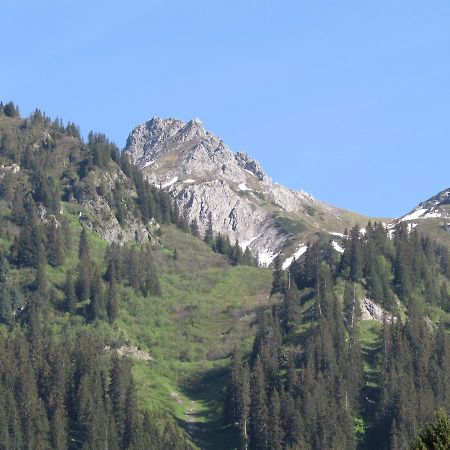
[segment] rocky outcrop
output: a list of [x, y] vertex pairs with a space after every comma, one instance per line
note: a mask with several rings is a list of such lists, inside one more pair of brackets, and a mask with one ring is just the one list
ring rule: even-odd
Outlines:
[[[107, 200], [106, 195], [98, 195], [96, 191], [102, 186], [106, 193], [111, 192], [115, 189], [115, 183], [118, 178], [124, 186], [127, 184], [125, 175], [118, 167], [115, 172], [105, 171], [94, 171], [89, 176], [90, 183], [87, 183], [85, 189], [77, 192], [77, 198], [72, 198], [72, 201], [77, 201], [80, 206], [80, 211], [78, 215], [78, 219], [83, 226], [89, 230], [94, 232], [109, 242], [114, 242], [122, 245], [128, 242], [134, 242], [145, 243], [153, 240], [154, 230], [157, 226], [155, 222], [150, 222], [144, 225], [133, 213], [128, 207], [129, 201], [137, 195], [134, 189], [129, 188], [123, 191], [121, 200], [124, 206], [125, 216], [120, 224], [113, 209]], [[95, 185], [95, 189], [89, 188], [89, 184]]]

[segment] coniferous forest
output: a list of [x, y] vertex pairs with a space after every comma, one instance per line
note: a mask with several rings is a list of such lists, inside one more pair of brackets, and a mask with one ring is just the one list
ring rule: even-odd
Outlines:
[[[0, 449], [118, 450], [219, 448], [211, 436], [188, 420], [182, 424], [175, 410], [182, 401], [175, 392], [172, 410], [160, 399], [161, 378], [174, 376], [172, 368], [200, 359], [210, 335], [220, 334], [221, 345], [207, 351], [202, 369], [210, 377], [213, 390], [209, 398], [220, 435], [220, 448], [271, 450], [297, 449], [388, 450], [442, 448], [429, 443], [448, 437], [450, 402], [450, 254], [448, 247], [400, 222], [390, 234], [381, 222], [369, 222], [364, 229], [356, 226], [346, 232], [342, 254], [325, 237], [309, 242], [306, 253], [285, 270], [277, 257], [272, 269], [260, 269], [249, 250], [213, 231], [211, 214], [204, 235], [167, 192], [148, 183], [138, 168], [104, 135], [91, 132], [85, 142], [76, 124], [53, 120], [38, 110], [23, 119], [16, 104], [0, 104], [0, 433]], [[134, 342], [126, 320], [133, 314], [140, 320], [136, 298], [143, 305], [154, 304], [153, 328], [170, 328], [173, 317], [183, 324], [183, 341], [164, 356], [176, 360], [173, 366], [164, 366], [153, 381], [142, 377], [142, 369], [132, 357], [123, 356], [124, 342]], [[231, 326], [219, 334], [214, 316], [203, 317], [202, 333], [194, 334], [201, 306], [194, 302], [181, 308], [176, 301], [170, 308], [170, 320], [163, 322], [164, 293], [179, 282], [186, 297], [200, 283], [212, 302], [223, 295], [230, 301], [259, 297], [254, 320], [231, 339]], [[146, 349], [171, 344], [159, 335], [146, 335], [147, 321], [134, 338], [146, 341]], [[166, 230], [175, 230], [180, 248], [165, 248], [158, 240]], [[240, 280], [246, 275], [245, 286], [261, 281], [262, 293], [243, 295]], [[203, 260], [209, 271], [205, 280], [193, 279], [190, 273]], [[236, 323], [247, 321], [247, 315], [234, 315], [231, 306], [218, 305], [218, 314], [230, 313]], [[234, 278], [225, 287], [214, 279], [227, 270]], [[199, 253], [183, 263], [188, 243]], [[376, 306], [383, 316], [369, 321], [366, 316]], [[187, 396], [192, 386], [187, 376], [180, 381]], [[173, 271], [163, 283], [160, 277], [165, 268], [161, 261]], [[134, 372], [145, 386], [139, 387]], [[182, 264], [190, 266], [183, 276]], [[209, 270], [212, 260], [218, 270]]]
[[[450, 254], [447, 248], [437, 245], [400, 223], [391, 240], [380, 223], [369, 223], [363, 234], [357, 226], [349, 232], [344, 253], [340, 255], [328, 244], [313, 243], [302, 261], [294, 262], [287, 275], [275, 269], [272, 289], [282, 298], [281, 302], [260, 316], [252, 353], [246, 356], [237, 350], [234, 355], [227, 400], [228, 421], [239, 428], [240, 448], [269, 449], [340, 449], [365, 448], [398, 450], [408, 448], [423, 426], [434, 418], [436, 410], [450, 410], [450, 380], [448, 373], [450, 362], [448, 325], [425, 320], [425, 309], [433, 308], [449, 309]], [[361, 311], [362, 291], [383, 307], [384, 315], [372, 349], [363, 349], [361, 345]], [[369, 376], [373, 379], [369, 385], [363, 381]]]
[[[20, 119], [17, 106], [9, 103], [0, 107], [0, 156], [3, 166], [10, 169], [0, 179], [0, 192], [2, 204], [0, 266], [0, 359], [0, 449], [116, 449], [189, 448], [173, 421], [138, 408], [130, 361], [117, 355], [101, 324], [114, 324], [118, 313], [118, 286], [125, 285], [147, 298], [159, 295], [160, 288], [150, 246], [137, 243], [131, 246], [109, 245], [100, 261], [98, 251], [93, 255], [92, 234], [84, 227], [74, 227], [64, 209], [70, 199], [76, 203], [99, 197], [108, 205], [120, 224], [130, 209], [140, 222], [156, 221], [184, 226], [169, 196], [145, 182], [139, 172], [104, 135], [90, 133], [87, 143], [83, 143], [77, 127], [70, 123], [65, 126], [58, 120], [52, 121], [37, 109], [28, 119]], [[113, 192], [108, 191], [98, 179], [95, 186], [94, 175], [108, 172], [116, 176]], [[49, 279], [48, 272], [67, 267], [63, 278], [57, 283]], [[132, 189], [134, 195], [125, 196]]]

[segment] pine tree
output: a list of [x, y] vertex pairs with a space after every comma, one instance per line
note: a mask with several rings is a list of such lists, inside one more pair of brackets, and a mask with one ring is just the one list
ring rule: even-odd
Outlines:
[[279, 293], [283, 293], [285, 288], [284, 276], [281, 264], [281, 259], [279, 255], [278, 254], [274, 261], [273, 275], [272, 282], [271, 295], [273, 295]]
[[97, 319], [102, 319], [106, 317], [106, 311], [104, 294], [103, 289], [103, 285], [100, 274], [97, 267], [94, 267], [93, 272], [91, 284], [90, 295], [90, 301], [86, 308], [86, 316], [89, 321], [93, 321]]
[[240, 447], [241, 450], [247, 450], [249, 442], [249, 429], [248, 431], [250, 400], [250, 388], [249, 371], [247, 365], [243, 362], [241, 353], [237, 348], [234, 353], [231, 374], [231, 420], [238, 425], [239, 429]]
[[204, 237], [204, 241], [208, 246], [212, 247], [214, 242], [214, 237], [212, 219], [212, 215], [210, 211], [208, 214], [208, 219], [207, 226]]
[[137, 407], [136, 396], [135, 389], [133, 381], [130, 376], [130, 380], [126, 391], [125, 406], [125, 418], [123, 440], [123, 448], [132, 448], [138, 439], [139, 425], [139, 421]]
[[47, 238], [47, 256], [49, 264], [55, 267], [62, 265], [64, 261], [64, 249], [60, 227], [54, 222], [56, 221], [51, 221], [48, 227]]
[[38, 249], [36, 259], [37, 259], [36, 266], [37, 264], [36, 270], [36, 274], [34, 284], [34, 289], [41, 293], [45, 293], [48, 285], [45, 266], [46, 266], [45, 252], [42, 243], [38, 244]]
[[91, 296], [91, 270], [92, 272], [89, 244], [85, 228], [83, 228], [80, 235], [79, 244], [78, 254], [79, 258], [78, 273], [77, 288], [77, 296], [80, 301], [84, 301], [88, 300]]
[[434, 423], [431, 423], [426, 426], [416, 439], [411, 447], [411, 450], [442, 450], [450, 448], [450, 420], [443, 410], [440, 410], [436, 415], [436, 419]]
[[282, 443], [283, 433], [281, 421], [280, 410], [281, 412], [280, 398], [277, 390], [274, 390], [270, 397], [270, 404], [269, 413], [271, 424], [270, 423], [269, 439], [269, 443], [268, 448], [271, 450], [282, 450]]
[[9, 269], [9, 265], [8, 261], [4, 252], [0, 250], [0, 283], [5, 283], [7, 280]]
[[235, 244], [232, 251], [232, 256], [231, 261], [233, 265], [238, 266], [242, 264], [243, 258], [243, 253], [238, 240], [236, 240]]
[[199, 238], [200, 236], [198, 224], [196, 220], [194, 219], [193, 219], [190, 224], [189, 229], [190, 227], [190, 232], [193, 237]]
[[250, 436], [251, 448], [262, 450], [269, 450], [268, 443], [270, 428], [269, 413], [267, 404], [266, 387], [266, 382], [263, 367], [260, 358], [258, 357], [253, 368], [251, 383], [251, 395]]
[[66, 275], [66, 279], [64, 291], [64, 298], [65, 308], [67, 312], [71, 313], [75, 312], [77, 300], [75, 290], [75, 288], [71, 271], [68, 271]]
[[107, 296], [107, 314], [108, 320], [111, 324], [116, 320], [118, 313], [117, 295], [117, 291], [116, 282], [114, 278], [110, 281]]
[[81, 261], [86, 262], [90, 260], [90, 252], [88, 239], [86, 230], [83, 226], [81, 233], [80, 234], [79, 243], [78, 256], [80, 260]]
[[343, 302], [344, 303], [343, 307], [344, 321], [349, 331], [353, 331], [356, 323], [360, 319], [361, 313], [361, 308], [360, 303], [357, 297], [356, 286], [354, 283], [346, 283]]

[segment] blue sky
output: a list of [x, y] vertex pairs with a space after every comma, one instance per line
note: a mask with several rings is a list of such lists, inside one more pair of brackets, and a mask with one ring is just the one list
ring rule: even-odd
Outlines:
[[78, 123], [84, 135], [91, 129], [104, 132], [121, 147], [133, 127], [154, 115], [187, 119], [200, 117], [207, 128], [220, 136], [234, 151], [245, 151], [260, 161], [273, 180], [296, 189], [303, 189], [328, 202], [369, 215], [381, 217], [398, 216], [412, 209], [416, 204], [450, 185], [450, 2], [446, 0], [279, 0], [103, 1], [67, 0], [31, 2], [3, 0], [1, 6], [2, 27], [0, 99], [17, 102], [25, 115], [38, 106], [48, 114]]

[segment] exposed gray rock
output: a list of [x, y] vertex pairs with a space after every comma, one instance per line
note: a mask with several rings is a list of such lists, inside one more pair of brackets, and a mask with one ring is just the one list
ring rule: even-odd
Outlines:
[[[152, 231], [158, 226], [153, 222], [143, 225], [126, 206], [124, 209], [126, 212], [122, 226], [118, 221], [113, 210], [103, 196], [95, 195], [90, 191], [81, 193], [79, 200], [81, 208], [79, 215], [79, 221], [88, 229], [96, 233], [101, 237], [109, 242], [115, 242], [121, 244], [133, 241], [144, 243], [154, 240]], [[104, 172], [97, 172], [95, 180], [98, 188], [102, 183], [107, 192], [112, 192], [115, 188], [115, 182], [118, 177], [123, 183], [127, 179], [119, 168], [116, 173]], [[126, 205], [126, 197], [133, 198], [138, 194], [131, 188], [125, 190], [122, 202]]]
[[241, 167], [255, 175], [259, 181], [265, 181], [270, 183], [272, 181], [267, 177], [259, 163], [255, 160], [251, 159], [246, 153], [242, 152], [237, 152], [235, 157]]
[[[197, 221], [201, 232], [205, 231], [209, 212], [212, 216], [214, 231], [227, 234], [232, 242], [236, 240], [249, 248], [255, 256], [265, 255], [264, 261], [269, 261], [266, 256], [278, 254], [286, 245], [293, 245], [293, 240], [305, 239], [321, 228], [312, 216], [311, 211], [317, 212], [321, 219], [329, 218], [336, 223], [334, 231], [342, 231], [347, 224], [341, 218], [342, 211], [317, 200], [307, 193], [294, 191], [273, 183], [263, 170], [259, 163], [243, 152], [235, 154], [215, 135], [205, 130], [201, 121], [197, 119], [186, 122], [175, 119], [162, 119], [155, 117], [149, 121], [136, 127], [129, 135], [125, 150], [142, 170], [149, 181], [170, 191], [181, 207], [188, 208], [189, 219]], [[295, 231], [281, 227], [279, 217], [284, 217], [290, 221], [304, 224]]]

